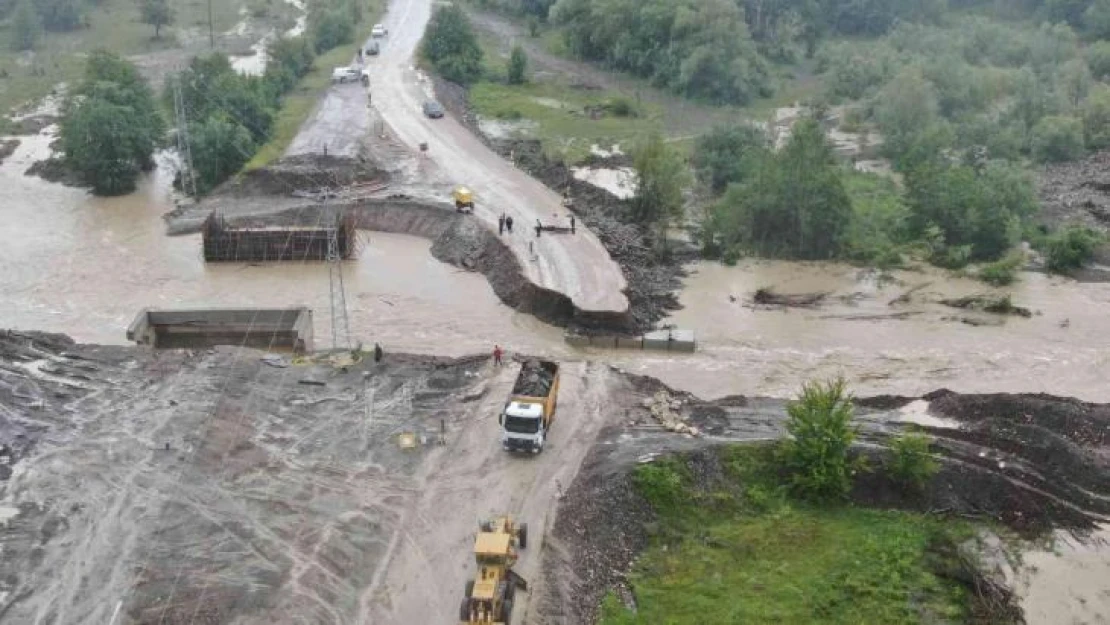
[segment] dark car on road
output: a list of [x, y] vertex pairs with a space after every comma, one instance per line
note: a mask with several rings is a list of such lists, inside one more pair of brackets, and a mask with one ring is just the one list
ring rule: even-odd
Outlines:
[[377, 40], [374, 40], [369, 43], [365, 49], [365, 55], [372, 56], [380, 54], [380, 45]]
[[426, 100], [423, 105], [423, 113], [429, 118], [435, 119], [444, 117], [445, 112], [441, 104], [433, 100]]

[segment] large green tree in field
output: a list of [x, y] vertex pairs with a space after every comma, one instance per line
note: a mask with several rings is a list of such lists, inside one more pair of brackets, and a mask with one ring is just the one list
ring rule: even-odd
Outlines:
[[722, 193], [729, 184], [745, 182], [758, 165], [766, 158], [769, 145], [767, 134], [764, 130], [751, 124], [740, 124], [733, 126], [716, 128], [702, 136], [696, 141], [692, 163], [699, 182], [707, 186], [715, 193]]
[[458, 5], [450, 5], [436, 9], [428, 25], [421, 49], [424, 56], [445, 79], [461, 84], [467, 84], [477, 79], [481, 73], [482, 52], [468, 17]]
[[165, 127], [151, 91], [132, 64], [111, 53], [99, 51], [90, 55], [84, 81], [75, 91], [67, 105], [61, 125], [61, 139], [67, 163], [83, 177], [97, 195], [115, 195], [129, 192], [134, 189], [139, 173], [153, 166], [152, 154], [162, 139]]
[[155, 39], [160, 38], [160, 32], [162, 27], [172, 24], [173, 20], [173, 13], [168, 0], [139, 0], [140, 4], [140, 14], [143, 23], [153, 26], [155, 30]]

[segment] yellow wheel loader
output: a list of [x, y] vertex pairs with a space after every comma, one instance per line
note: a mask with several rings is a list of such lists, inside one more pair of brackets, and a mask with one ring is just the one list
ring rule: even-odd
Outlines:
[[453, 197], [457, 212], [464, 213], [473, 213], [474, 208], [473, 193], [470, 189], [464, 186], [457, 186], [453, 192]]
[[516, 524], [511, 517], [506, 516], [478, 523], [480, 530], [475, 539], [474, 554], [478, 569], [474, 579], [466, 582], [465, 596], [460, 606], [460, 620], [463, 625], [510, 625], [516, 589], [527, 590], [527, 584], [512, 568], [517, 560], [517, 548], [527, 548], [527, 523]]

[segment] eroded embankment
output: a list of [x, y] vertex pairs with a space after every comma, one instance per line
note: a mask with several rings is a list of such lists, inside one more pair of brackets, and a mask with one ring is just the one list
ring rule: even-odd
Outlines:
[[473, 218], [446, 208], [407, 199], [361, 200], [347, 203], [313, 204], [266, 215], [235, 220], [240, 225], [309, 225], [317, 223], [323, 211], [340, 209], [351, 215], [358, 229], [419, 236], [433, 241], [432, 253], [439, 261], [483, 274], [501, 301], [516, 310], [530, 314], [550, 324], [588, 331], [608, 331], [627, 332], [632, 330], [627, 315], [602, 313], [578, 309], [566, 295], [535, 285], [526, 277], [518, 258], [504, 242]]
[[[539, 140], [509, 140], [491, 139], [480, 130], [477, 117], [470, 107], [466, 89], [435, 77], [435, 88], [437, 96], [460, 122], [492, 150], [558, 193], [566, 193], [571, 201], [570, 209], [597, 236], [611, 257], [621, 268], [626, 280], [632, 331], [641, 333], [652, 329], [671, 312], [681, 308], [676, 292], [682, 287], [681, 278], [686, 276], [681, 263], [697, 258], [696, 251], [672, 241], [669, 256], [664, 256], [654, 251], [658, 243], [649, 231], [633, 223], [630, 218], [630, 204], [589, 183], [575, 179], [567, 165], [546, 158]], [[605, 164], [606, 159], [595, 159], [588, 164]]]
[[[850, 498], [855, 504], [1001, 523], [1023, 535], [1039, 535], [1053, 528], [1087, 530], [1110, 515], [1110, 456], [1107, 444], [1110, 407], [1043, 395], [963, 395], [941, 390], [926, 397], [931, 412], [960, 423], [959, 429], [926, 428], [934, 438], [932, 449], [941, 464], [939, 472], [921, 492], [911, 492], [890, 477], [885, 444], [891, 433], [901, 431], [899, 408], [912, 399], [884, 397], [857, 402], [857, 418], [863, 430], [857, 452], [869, 456], [870, 471], [858, 477]], [[631, 378], [640, 393], [668, 392], [679, 403], [686, 422], [713, 436], [699, 439], [660, 432], [649, 410], [641, 405], [625, 406], [617, 421], [626, 424], [604, 431], [560, 505], [544, 553], [545, 584], [534, 601], [541, 609], [543, 625], [596, 623], [599, 602], [610, 589], [630, 597], [629, 574], [637, 557], [649, 544], [657, 515], [635, 488], [630, 474], [636, 465], [659, 453], [678, 453], [700, 489], [708, 493], [719, 487], [721, 471], [714, 447], [731, 443], [766, 441], [783, 435], [786, 416], [783, 401], [731, 397], [707, 403], [687, 394], [673, 392], [649, 378]], [[981, 600], [1014, 605], [1011, 593], [980, 571], [957, 571], [955, 581], [973, 585]], [[991, 588], [991, 596], [982, 596], [983, 588]]]

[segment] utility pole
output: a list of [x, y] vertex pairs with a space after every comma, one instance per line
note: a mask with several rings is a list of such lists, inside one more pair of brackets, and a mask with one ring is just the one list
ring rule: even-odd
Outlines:
[[196, 177], [191, 151], [191, 143], [188, 133], [188, 121], [183, 96], [181, 90], [181, 84], [180, 73], [178, 73], [173, 82], [173, 93], [175, 116], [177, 145], [178, 155], [182, 162], [181, 175], [181, 190], [195, 200], [197, 196]]
[[208, 0], [207, 7], [208, 20], [210, 39], [210, 47], [213, 48], [215, 47], [214, 40], [214, 28], [213, 23], [212, 4], [212, 0]]
[[[338, 213], [332, 212], [335, 218], [333, 224], [328, 233], [327, 252], [327, 262], [329, 270], [330, 304], [333, 349], [339, 349], [341, 338], [343, 348], [349, 350], [351, 346], [350, 341], [349, 327], [342, 270], [342, 260], [339, 253], [338, 238], [338, 232], [341, 222]], [[345, 231], [345, 235], [350, 235], [350, 232]], [[347, 241], [348, 246], [352, 243]]]

